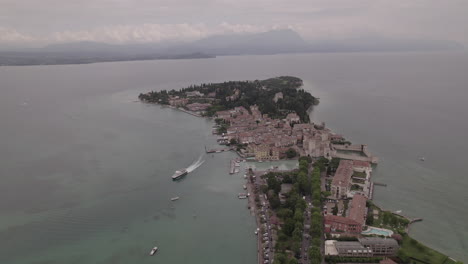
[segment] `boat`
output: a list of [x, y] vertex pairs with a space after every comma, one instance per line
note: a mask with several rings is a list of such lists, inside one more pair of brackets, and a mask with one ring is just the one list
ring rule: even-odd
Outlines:
[[239, 193], [238, 196], [239, 199], [246, 199], [247, 198], [247, 194], [243, 193]]
[[395, 211], [396, 214], [400, 214], [402, 211], [403, 210], [399, 210]]
[[258, 231], [253, 232], [256, 234], [254, 235], [258, 235]]
[[158, 248], [159, 247], [154, 247], [150, 252], [150, 256], [152, 256], [157, 252]]
[[425, 161], [425, 158], [424, 157], [420, 157], [420, 161]]
[[175, 171], [174, 175], [172, 175], [172, 179], [175, 180], [177, 180], [184, 176], [188, 174], [188, 171], [186, 169], [183, 169]]
[[246, 190], [247, 188], [247, 186], [245, 185], [243, 185], [243, 189]]
[[171, 201], [175, 201], [181, 198], [177, 196], [172, 198], [171, 197]]

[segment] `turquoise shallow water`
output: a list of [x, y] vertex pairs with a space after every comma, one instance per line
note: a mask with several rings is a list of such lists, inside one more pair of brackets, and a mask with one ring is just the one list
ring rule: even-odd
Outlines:
[[[320, 97], [321, 103], [313, 112], [312, 119], [326, 122], [329, 127], [356, 143], [367, 143], [371, 151], [380, 157], [381, 162], [374, 171], [374, 179], [389, 186], [376, 188], [375, 199], [378, 204], [390, 210], [402, 210], [405, 215], [425, 218], [411, 229], [412, 235], [426, 244], [461, 260], [468, 261], [468, 211], [465, 205], [467, 184], [465, 168], [468, 145], [464, 139], [468, 124], [463, 117], [467, 113], [468, 57], [465, 53], [404, 53], [376, 54], [324, 54], [222, 57], [214, 59], [109, 63], [82, 65], [26, 67], [0, 67], [0, 263], [188, 263], [254, 263], [256, 259], [254, 220], [246, 208], [246, 203], [235, 198], [244, 185], [242, 175], [228, 175], [228, 167], [232, 152], [207, 156], [204, 164], [178, 184], [169, 180], [174, 170], [188, 166], [203, 153], [204, 145], [215, 145], [210, 122], [171, 109], [134, 102], [138, 94], [152, 89], [176, 89], [193, 83], [261, 79], [281, 75], [294, 75], [303, 79], [307, 90]], [[155, 243], [162, 247], [157, 257], [150, 258], [146, 255]], [[177, 195], [182, 198], [174, 204], [168, 200]], [[426, 162], [419, 161], [420, 156], [426, 156]]]

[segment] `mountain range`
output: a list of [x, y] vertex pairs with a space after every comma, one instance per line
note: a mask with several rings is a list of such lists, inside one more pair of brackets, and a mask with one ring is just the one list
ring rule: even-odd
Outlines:
[[97, 62], [139, 60], [211, 58], [216, 56], [229, 55], [261, 55], [287, 53], [332, 52], [357, 52], [378, 51], [382, 52], [409, 51], [426, 51], [463, 49], [463, 46], [457, 43], [445, 41], [405, 39], [389, 39], [375, 36], [371, 37], [336, 40], [326, 40], [307, 42], [296, 32], [290, 29], [285, 29], [251, 34], [231, 34], [210, 36], [193, 42], [178, 42], [130, 44], [111, 44], [95, 42], [79, 42], [55, 44], [49, 45], [42, 48], [11, 51], [0, 51], [0, 65], [27, 65], [50, 64], [73, 64]]

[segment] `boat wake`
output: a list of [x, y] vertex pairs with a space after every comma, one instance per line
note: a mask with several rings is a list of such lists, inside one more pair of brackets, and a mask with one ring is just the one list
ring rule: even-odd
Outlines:
[[188, 173], [191, 173], [192, 172], [200, 166], [206, 161], [204, 160], [202, 160], [203, 155], [199, 155], [201, 156], [186, 169]]

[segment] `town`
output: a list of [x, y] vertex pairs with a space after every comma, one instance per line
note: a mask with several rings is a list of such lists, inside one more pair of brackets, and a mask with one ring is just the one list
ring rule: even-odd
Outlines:
[[423, 219], [410, 219], [397, 212], [384, 211], [372, 202], [375, 185], [386, 185], [372, 181], [372, 170], [380, 160], [368, 150], [367, 145], [356, 145], [346, 140], [343, 135], [333, 133], [324, 123], [316, 124], [309, 121], [308, 110], [318, 103], [318, 99], [299, 89], [303, 81], [295, 77], [278, 77], [262, 81], [246, 82], [231, 82], [220, 84], [205, 84], [175, 91], [150, 92], [139, 96], [140, 100], [171, 106], [196, 116], [206, 116], [214, 118], [213, 134], [217, 134], [219, 144], [228, 148], [206, 150], [209, 154], [233, 150], [241, 157], [232, 161], [230, 173], [238, 173], [241, 160], [264, 162], [291, 159], [299, 159], [299, 169], [283, 171], [274, 166], [267, 170], [256, 170], [247, 166], [245, 174], [247, 194], [239, 193], [239, 199], [249, 199], [249, 207], [256, 216], [258, 228], [254, 231], [258, 238], [258, 263], [292, 264], [321, 263], [428, 263], [429, 258], [436, 256], [442, 259], [441, 263], [456, 263], [456, 261], [426, 247], [408, 235], [410, 225]]

